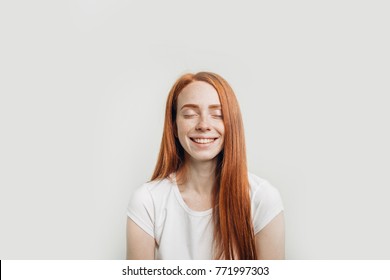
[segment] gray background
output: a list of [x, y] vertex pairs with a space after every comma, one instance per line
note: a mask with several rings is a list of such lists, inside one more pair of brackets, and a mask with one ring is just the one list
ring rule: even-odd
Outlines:
[[219, 73], [230, 82], [239, 100], [244, 119], [250, 171], [268, 180], [280, 190], [285, 205], [286, 227], [286, 254], [288, 259], [390, 259], [389, 195], [390, 185], [389, 79], [390, 75], [389, 6], [385, 1], [140, 1], [0, 1], [0, 134], [0, 259], [121, 259], [125, 257], [125, 239], [126, 205], [132, 190], [151, 178], [161, 139], [165, 101], [170, 87], [180, 74], [205, 70]]

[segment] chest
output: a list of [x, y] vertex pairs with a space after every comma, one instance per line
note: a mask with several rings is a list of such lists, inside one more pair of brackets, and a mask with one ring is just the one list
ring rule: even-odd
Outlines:
[[191, 210], [196, 211], [204, 211], [208, 210], [212, 208], [212, 197], [210, 193], [210, 195], [204, 194], [200, 194], [196, 192], [192, 191], [180, 191], [180, 194], [184, 202]]

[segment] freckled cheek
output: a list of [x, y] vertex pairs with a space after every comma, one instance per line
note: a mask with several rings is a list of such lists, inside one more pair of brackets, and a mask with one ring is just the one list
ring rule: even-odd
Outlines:
[[217, 131], [223, 136], [224, 134], [224, 125], [218, 124], [220, 125], [216, 126]]
[[180, 136], [184, 136], [189, 132], [190, 132], [193, 126], [193, 125], [189, 124], [191, 123], [186, 122], [182, 122], [178, 121], [177, 123], [177, 127], [178, 133]]
[[188, 120], [189, 121], [183, 121], [181, 120], [177, 122], [178, 129], [185, 130], [189, 130], [193, 128], [195, 125], [196, 127], [196, 123], [192, 121]]

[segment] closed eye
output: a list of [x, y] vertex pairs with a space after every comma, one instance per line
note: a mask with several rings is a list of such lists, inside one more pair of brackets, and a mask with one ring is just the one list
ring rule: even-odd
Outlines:
[[219, 119], [223, 118], [222, 110], [220, 109], [215, 109], [217, 110], [213, 110], [210, 112], [213, 118], [215, 118]]
[[197, 116], [196, 114], [186, 114], [185, 113], [184, 118], [191, 118]]

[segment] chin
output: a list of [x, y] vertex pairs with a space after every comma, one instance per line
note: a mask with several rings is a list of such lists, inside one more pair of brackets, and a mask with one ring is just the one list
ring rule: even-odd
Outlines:
[[190, 153], [190, 158], [191, 158], [196, 161], [202, 161], [206, 162], [207, 161], [211, 161], [215, 159], [216, 159], [218, 154], [208, 155], [200, 155], [198, 154], [194, 155], [196, 154], [191, 155]]

